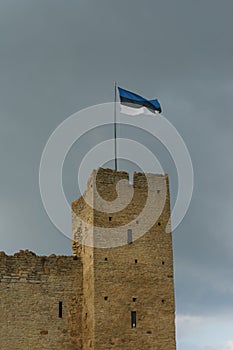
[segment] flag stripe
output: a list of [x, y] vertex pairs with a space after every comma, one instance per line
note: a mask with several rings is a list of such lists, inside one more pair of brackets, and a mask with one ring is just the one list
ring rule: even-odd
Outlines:
[[154, 104], [147, 100], [140, 100], [142, 101], [132, 99], [125, 97], [124, 97], [120, 95], [120, 99], [121, 103], [122, 104], [126, 106], [137, 108], [145, 107], [149, 109], [150, 111], [155, 113], [156, 111], [160, 113], [161, 113], [161, 107], [159, 106], [155, 106]]
[[143, 106], [140, 106], [140, 108], [137, 108], [128, 106], [121, 104], [120, 107], [120, 111], [121, 113], [133, 116], [136, 116], [141, 114], [152, 115], [156, 115], [154, 114], [159, 112], [152, 112], [147, 108]]
[[145, 101], [146, 99], [141, 96], [138, 95], [127, 90], [123, 89], [119, 87], [118, 86], [119, 94], [122, 98], [123, 97], [131, 99], [138, 101]]

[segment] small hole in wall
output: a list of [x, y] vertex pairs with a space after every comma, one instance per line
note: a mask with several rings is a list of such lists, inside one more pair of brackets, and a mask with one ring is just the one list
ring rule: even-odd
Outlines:
[[137, 298], [132, 298], [133, 302], [136, 302]]
[[160, 190], [157, 190], [158, 195], [160, 192]]
[[104, 299], [106, 302], [108, 300], [108, 296], [105, 296]]
[[161, 226], [161, 224], [162, 223], [158, 222], [158, 226]]
[[165, 302], [165, 300], [163, 298], [162, 301], [163, 305]]
[[147, 331], [147, 334], [152, 334], [152, 332], [151, 331]]
[[137, 258], [136, 260], [135, 258], [135, 264], [139, 263], [138, 262]]
[[112, 221], [112, 217], [109, 217], [109, 221]]
[[139, 222], [140, 221], [136, 220], [136, 224], [139, 224]]
[[166, 264], [164, 263], [166, 262], [162, 261], [162, 265]]
[[108, 261], [108, 258], [105, 258], [105, 261]]

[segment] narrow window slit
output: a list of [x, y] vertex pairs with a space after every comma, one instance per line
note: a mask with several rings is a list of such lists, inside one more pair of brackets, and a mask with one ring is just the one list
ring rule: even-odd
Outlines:
[[127, 243], [130, 244], [132, 243], [132, 230], [130, 229], [128, 229], [127, 234]]
[[59, 301], [59, 318], [62, 318], [62, 311], [63, 313], [62, 307], [62, 303], [63, 302]]
[[131, 324], [132, 328], [136, 328], [136, 311], [132, 311], [131, 314]]

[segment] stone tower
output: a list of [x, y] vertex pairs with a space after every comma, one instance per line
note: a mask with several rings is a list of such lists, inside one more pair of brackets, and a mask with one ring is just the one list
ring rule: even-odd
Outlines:
[[[82, 259], [83, 269], [82, 341], [82, 349], [103, 350], [115, 349], [140, 350], [175, 350], [175, 314], [172, 239], [170, 229], [170, 203], [168, 175], [134, 173], [133, 185], [128, 182], [128, 174], [124, 172], [118, 172], [108, 169], [99, 169], [98, 172], [94, 171], [88, 182], [87, 190], [81, 198], [72, 204], [73, 218], [73, 254]], [[98, 195], [109, 203], [110, 212], [100, 208]], [[117, 196], [118, 184], [123, 180], [124, 187], [121, 191], [122, 200], [117, 203]], [[125, 200], [129, 193], [132, 193], [132, 199], [123, 209], [121, 205]], [[110, 211], [112, 201], [116, 201], [116, 206], [119, 210]], [[150, 197], [149, 210], [147, 204], [148, 197]], [[85, 198], [89, 200], [87, 204]]]

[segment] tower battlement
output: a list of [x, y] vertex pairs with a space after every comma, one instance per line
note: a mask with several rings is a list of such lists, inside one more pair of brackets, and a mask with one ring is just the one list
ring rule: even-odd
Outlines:
[[[111, 194], [114, 198], [114, 194], [116, 197], [116, 186], [119, 181], [124, 180], [127, 185], [137, 190], [144, 189], [142, 190], [147, 190], [148, 186], [148, 178], [153, 184], [152, 190], [157, 190], [157, 186], [161, 186], [161, 181], [165, 181], [168, 186], [168, 174], [156, 174], [150, 173], [134, 172], [133, 177], [133, 181], [134, 182], [130, 183], [129, 174], [124, 171], [117, 171], [110, 169], [99, 168], [98, 170], [95, 170], [94, 169], [87, 182], [87, 187], [86, 192], [93, 192], [93, 182], [96, 182], [97, 190], [102, 192], [103, 195], [109, 194], [110, 187], [112, 187], [112, 193]], [[81, 196], [80, 198], [72, 203], [72, 209], [74, 209], [82, 198]], [[103, 186], [101, 189], [101, 185]]]
[[84, 348], [97, 350], [122, 349], [127, 349], [137, 350], [142, 349], [175, 350], [174, 301], [173, 270], [172, 240], [171, 233], [168, 229], [170, 222], [170, 205], [168, 176], [164, 174], [154, 174], [134, 173], [133, 184], [129, 184], [129, 175], [125, 172], [117, 172], [112, 169], [100, 169], [92, 173], [88, 181], [87, 190], [81, 198], [72, 204], [73, 216], [73, 254], [82, 257], [83, 267], [83, 283], [85, 287], [83, 295], [83, 330]]

